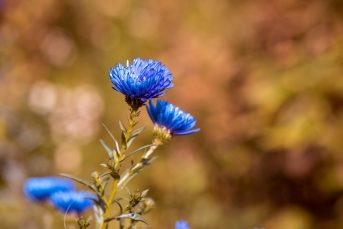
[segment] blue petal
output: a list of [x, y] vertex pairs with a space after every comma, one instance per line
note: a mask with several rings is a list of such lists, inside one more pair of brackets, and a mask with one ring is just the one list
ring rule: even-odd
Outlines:
[[63, 213], [77, 213], [79, 214], [85, 211], [89, 208], [94, 205], [94, 201], [96, 197], [93, 193], [82, 191], [84, 192], [69, 191], [71, 192], [58, 192], [53, 194], [50, 198], [52, 205]]
[[163, 91], [173, 86], [172, 80], [173, 80], [172, 74], [171, 74], [169, 69], [160, 62], [153, 60], [143, 60], [138, 58], [134, 59], [131, 65], [128, 63], [126, 67], [121, 64], [117, 64], [114, 68], [111, 68], [109, 74], [111, 81], [113, 85], [113, 89], [133, 99], [138, 100], [144, 102], [153, 98], [156, 98], [164, 95]]
[[56, 177], [33, 177], [28, 179], [27, 179], [24, 184], [23, 189], [25, 194], [30, 200], [37, 201], [44, 201], [50, 197], [53, 193], [60, 191], [68, 191], [75, 190], [75, 186], [73, 182], [67, 179]]
[[200, 128], [198, 128], [196, 129], [191, 130], [176, 132], [173, 134], [177, 135], [188, 135], [196, 133], [200, 131]]
[[171, 134], [176, 135], [187, 135], [195, 133], [201, 129], [193, 129], [196, 124], [195, 118], [188, 113], [184, 112], [179, 108], [165, 101], [157, 100], [155, 107], [150, 99], [148, 106], [146, 108], [149, 115], [154, 124], [164, 127], [169, 130]]

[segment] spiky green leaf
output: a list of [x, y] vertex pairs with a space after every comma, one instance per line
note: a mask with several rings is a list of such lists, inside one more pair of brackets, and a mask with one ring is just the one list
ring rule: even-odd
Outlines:
[[125, 127], [122, 123], [123, 122], [119, 121], [119, 125], [121, 130], [123, 131], [121, 132], [126, 132], [127, 131]]
[[106, 151], [110, 159], [111, 158], [112, 159], [114, 155], [113, 156], [114, 151], [115, 150], [113, 150], [101, 139], [100, 138], [100, 142], [103, 147]]
[[84, 180], [80, 178], [72, 176], [68, 174], [61, 173], [60, 175], [73, 180], [87, 187], [93, 191], [98, 195], [99, 195], [99, 194], [95, 186], [87, 181]]
[[123, 160], [121, 161], [123, 161], [128, 158], [132, 156], [140, 151], [150, 147], [152, 145], [150, 144], [151, 145], [146, 145], [139, 148], [127, 154]]

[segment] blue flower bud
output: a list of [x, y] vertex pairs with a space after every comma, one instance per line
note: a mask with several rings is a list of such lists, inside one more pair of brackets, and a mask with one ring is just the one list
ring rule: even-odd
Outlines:
[[157, 101], [155, 107], [150, 99], [149, 104], [146, 108], [149, 115], [151, 119], [159, 128], [164, 129], [172, 135], [187, 135], [195, 133], [201, 130], [199, 128], [193, 129], [196, 124], [196, 119], [188, 113], [184, 112], [179, 108], [167, 102], [163, 101]]
[[126, 96], [126, 101], [133, 109], [137, 109], [141, 106], [148, 100], [159, 97], [164, 95], [164, 90], [173, 87], [173, 83], [172, 82], [173, 78], [171, 73], [169, 69], [160, 62], [153, 60], [144, 60], [137, 58], [139, 59], [134, 59], [131, 65], [127, 61], [127, 65], [117, 64], [116, 67], [110, 69], [109, 75], [111, 80], [113, 84], [113, 89], [120, 92]]
[[85, 211], [89, 208], [94, 205], [94, 200], [97, 198], [95, 194], [89, 192], [83, 191], [79, 192], [75, 191], [72, 191], [68, 192], [57, 192], [52, 195], [51, 194], [50, 200], [53, 206], [59, 210], [63, 213], [75, 213], [80, 214]]
[[183, 220], [179, 220], [181, 221], [177, 221], [175, 225], [175, 229], [190, 229], [190, 227], [189, 227], [187, 222]]
[[56, 177], [31, 177], [33, 178], [29, 178], [25, 181], [23, 189], [25, 194], [30, 200], [37, 201], [44, 201], [50, 197], [53, 193], [60, 191], [70, 191], [75, 189], [75, 186], [73, 182], [67, 179]]

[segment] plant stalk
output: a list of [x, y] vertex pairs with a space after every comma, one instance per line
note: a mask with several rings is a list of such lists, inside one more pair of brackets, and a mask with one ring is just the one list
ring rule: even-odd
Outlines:
[[[123, 157], [124, 157], [128, 147], [127, 145], [130, 138], [134, 129], [134, 126], [137, 124], [136, 119], [140, 113], [136, 110], [131, 108], [129, 117], [128, 121], [128, 125], [125, 132], [124, 129], [122, 133], [124, 137], [122, 140], [118, 160], [121, 161]], [[106, 202], [106, 208], [103, 219], [104, 221], [108, 218], [109, 218], [111, 213], [111, 209], [117, 193], [118, 187], [118, 179], [114, 179], [112, 187], [109, 198]], [[107, 229], [108, 227], [109, 222], [102, 222], [101, 229]]]

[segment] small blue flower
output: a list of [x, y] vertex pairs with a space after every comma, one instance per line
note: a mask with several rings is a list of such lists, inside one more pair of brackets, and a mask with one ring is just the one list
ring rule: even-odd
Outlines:
[[33, 178], [29, 178], [25, 181], [23, 189], [25, 194], [30, 200], [37, 201], [44, 201], [50, 197], [53, 193], [60, 191], [70, 191], [75, 189], [75, 186], [73, 182], [67, 179], [56, 177], [31, 177]]
[[171, 135], [187, 135], [195, 133], [201, 130], [199, 129], [192, 129], [196, 124], [196, 119], [188, 113], [184, 112], [179, 108], [165, 101], [157, 101], [155, 107], [150, 99], [149, 104], [146, 108], [149, 115], [154, 124], [161, 128], [165, 128]]
[[72, 191], [68, 192], [57, 192], [52, 195], [51, 194], [50, 200], [53, 206], [59, 210], [63, 213], [75, 213], [79, 214], [85, 211], [89, 208], [94, 205], [94, 200], [96, 199], [96, 195], [92, 193], [84, 191], [79, 192], [75, 191]]
[[183, 220], [179, 220], [181, 221], [177, 221], [175, 225], [175, 229], [190, 229], [190, 227], [189, 227], [187, 222]]
[[109, 75], [111, 80], [113, 84], [113, 89], [120, 92], [126, 96], [126, 100], [131, 107], [135, 109], [139, 108], [141, 106], [148, 100], [159, 97], [165, 95], [164, 90], [173, 87], [173, 83], [172, 82], [173, 78], [171, 73], [169, 69], [160, 62], [153, 60], [145, 60], [137, 58], [133, 60], [132, 64], [130, 66], [128, 60], [126, 67], [121, 64], [117, 64], [116, 67], [110, 69]]

